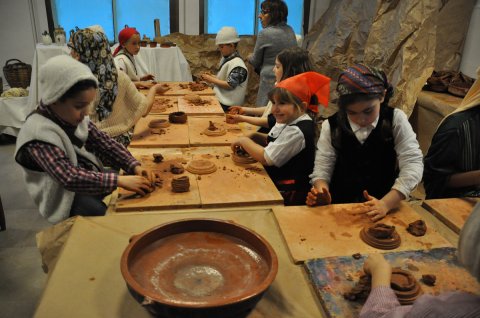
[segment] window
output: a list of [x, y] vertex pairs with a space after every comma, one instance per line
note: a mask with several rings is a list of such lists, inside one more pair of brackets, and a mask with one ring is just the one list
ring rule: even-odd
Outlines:
[[97, 24], [102, 26], [107, 36], [111, 41], [117, 40], [119, 31], [126, 25], [137, 28], [142, 37], [145, 33], [151, 39], [155, 37], [154, 24], [154, 19], [160, 19], [160, 26], [161, 34], [165, 35], [170, 33], [170, 0], [139, 0], [135, 1], [127, 0], [53, 0], [54, 8], [53, 10], [56, 23], [64, 28], [67, 34], [67, 41], [69, 37], [68, 33], [77, 26], [83, 28]]
[[[222, 26], [231, 26], [235, 27], [240, 35], [249, 35], [256, 34], [262, 29], [261, 25], [258, 21], [258, 12], [260, 12], [260, 6], [263, 0], [212, 0], [206, 0], [207, 5], [205, 9], [206, 33], [213, 34], [217, 33]], [[302, 34], [303, 14], [303, 0], [284, 0], [288, 7], [288, 15], [287, 22], [294, 30], [296, 34]]]

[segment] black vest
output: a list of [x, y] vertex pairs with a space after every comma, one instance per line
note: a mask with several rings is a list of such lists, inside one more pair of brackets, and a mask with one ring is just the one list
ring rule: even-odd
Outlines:
[[363, 194], [363, 190], [367, 190], [370, 195], [380, 199], [390, 191], [398, 174], [397, 156], [394, 147], [393, 128], [383, 131], [382, 127], [385, 120], [390, 123], [389, 127], [393, 127], [393, 117], [394, 109], [389, 107], [382, 107], [380, 113], [378, 123], [366, 140], [363, 145], [357, 139], [350, 126], [345, 116], [347, 131], [339, 126], [339, 117], [337, 113], [328, 119], [331, 128], [332, 140], [332, 144], [335, 149], [337, 155], [336, 162], [330, 184], [330, 192], [332, 196], [332, 203], [344, 203], [361, 202], [365, 201]]
[[[299, 127], [305, 138], [305, 148], [287, 162], [282, 167], [268, 166], [264, 167], [279, 191], [306, 190], [310, 190], [309, 177], [313, 170], [315, 155], [314, 132], [314, 124], [312, 120], [303, 120], [292, 125]], [[276, 140], [269, 136], [267, 138], [268, 142], [272, 142]]]

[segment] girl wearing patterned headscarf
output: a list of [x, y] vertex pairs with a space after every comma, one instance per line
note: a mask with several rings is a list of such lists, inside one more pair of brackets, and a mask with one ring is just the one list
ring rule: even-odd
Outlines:
[[421, 180], [423, 170], [422, 155], [414, 132], [405, 114], [401, 110], [389, 107], [388, 103], [393, 91], [383, 71], [363, 65], [357, 64], [347, 69], [340, 75], [337, 86], [339, 111], [323, 123], [317, 147], [314, 172], [310, 175], [313, 187], [307, 197], [307, 204], [311, 206], [319, 204], [362, 202], [360, 210], [367, 214], [373, 221], [381, 219], [391, 210], [397, 207], [401, 200], [405, 199]]
[[154, 85], [149, 91], [146, 97], [138, 91], [126, 74], [117, 70], [112, 55], [107, 37], [104, 33], [87, 28], [78, 30], [73, 35], [70, 41], [71, 54], [74, 58], [88, 66], [92, 72], [97, 77], [99, 84], [97, 99], [90, 115], [91, 120], [95, 122], [97, 126], [119, 142], [126, 146], [130, 143], [133, 127], [140, 118], [147, 115], [153, 105], [155, 94], [164, 92], [167, 88], [160, 84]]
[[[431, 145], [425, 158], [424, 185], [427, 199], [450, 197], [480, 196], [480, 80], [477, 79], [463, 100], [459, 108], [446, 117], [439, 126], [433, 137]], [[477, 75], [480, 79], [480, 68], [478, 68]]]
[[[449, 292], [445, 292], [436, 296], [429, 294], [425, 294], [417, 298], [412, 305], [400, 305], [396, 295], [390, 286], [391, 280], [391, 266], [380, 253], [374, 253], [369, 255], [364, 264], [364, 271], [372, 276], [372, 288], [367, 300], [360, 313], [360, 318], [401, 318], [406, 317], [441, 318], [480, 317], [480, 296], [463, 291], [453, 290]], [[480, 243], [480, 204], [477, 204], [466, 222], [461, 232], [458, 247], [458, 257], [459, 263], [463, 265], [466, 270], [480, 282], [480, 250], [478, 247]], [[456, 289], [454, 284], [451, 289]]]
[[140, 33], [134, 28], [126, 26], [119, 33], [119, 44], [113, 54], [116, 65], [121, 71], [125, 72], [138, 88], [145, 87], [149, 88], [154, 85], [150, 82], [144, 82], [155, 79], [152, 74], [148, 74], [141, 76], [138, 75], [135, 58], [140, 49]]

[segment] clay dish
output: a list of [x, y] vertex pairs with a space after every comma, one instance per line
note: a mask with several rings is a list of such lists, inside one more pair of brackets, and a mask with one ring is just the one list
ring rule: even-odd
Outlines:
[[153, 119], [155, 120], [151, 120], [148, 125], [149, 128], [166, 128], [170, 126], [170, 123], [165, 119]]
[[143, 47], [147, 47], [148, 42], [143, 40], [141, 41], [140, 42], [140, 46]]
[[121, 257], [121, 271], [130, 292], [135, 299], [154, 315], [166, 318], [181, 317], [209, 318], [232, 317], [245, 317], [260, 299], [275, 278], [278, 268], [277, 256], [268, 242], [256, 233], [247, 228], [228, 221], [209, 219], [187, 219], [164, 224], [133, 237]]
[[157, 42], [153, 41], [152, 41], [149, 43], [150, 47], [154, 48], [157, 47]]
[[394, 249], [400, 246], [401, 241], [400, 237], [397, 232], [393, 226], [389, 226], [382, 223], [379, 223], [372, 226], [367, 226], [363, 228], [360, 232], [360, 238], [366, 243], [371, 246], [375, 248], [387, 250]]
[[419, 284], [417, 280], [407, 271], [397, 268], [392, 269], [391, 282], [391, 287], [395, 293], [401, 305], [407, 305], [411, 304], [423, 293]]
[[215, 172], [217, 169], [216, 165], [212, 162], [208, 160], [200, 159], [196, 160], [194, 160], [190, 161], [188, 165], [186, 166], [186, 170], [194, 174], [209, 174]]
[[224, 127], [219, 127], [215, 126], [214, 122], [210, 121], [209, 120], [209, 125], [202, 133], [208, 136], [221, 136], [226, 134], [226, 131]]
[[183, 124], [187, 122], [187, 116], [185, 112], [173, 112], [168, 116], [170, 123]]

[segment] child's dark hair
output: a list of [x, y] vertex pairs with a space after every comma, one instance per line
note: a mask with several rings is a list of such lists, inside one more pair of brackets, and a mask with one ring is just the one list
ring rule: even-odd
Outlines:
[[287, 22], [288, 12], [288, 8], [286, 4], [283, 0], [266, 0], [261, 3], [261, 9], [266, 11], [269, 13], [270, 17], [269, 25], [277, 25], [281, 23], [285, 23]]
[[311, 71], [315, 71], [313, 64], [308, 51], [298, 47], [293, 47], [286, 49], [282, 50], [277, 56], [278, 61], [282, 64], [283, 72], [281, 80], [306, 72]]
[[[347, 128], [348, 116], [346, 110], [349, 105], [359, 102], [370, 101], [376, 99], [384, 99], [380, 106], [380, 114], [384, 108], [389, 107], [389, 101], [393, 94], [393, 90], [390, 85], [386, 90], [385, 97], [383, 94], [375, 93], [362, 93], [348, 94], [340, 96], [338, 100], [339, 111], [337, 115], [339, 124], [335, 130], [331, 132], [331, 136], [332, 144], [336, 149], [340, 149], [341, 135], [344, 133], [353, 133]], [[392, 123], [386, 120], [383, 120], [380, 129], [380, 131], [383, 141], [387, 142], [393, 139]]]
[[268, 94], [269, 99], [272, 103], [276, 102], [273, 100], [276, 98], [278, 103], [287, 104], [293, 104], [300, 112], [304, 112], [306, 110], [300, 99], [289, 91], [287, 89], [279, 87], [275, 87], [275, 88], [271, 90]]
[[94, 80], [90, 79], [85, 79], [87, 80], [82, 80], [78, 82], [68, 89], [59, 99], [62, 103], [63, 102], [68, 99], [76, 97], [80, 92], [87, 90], [91, 88], [98, 88], [97, 84]]

